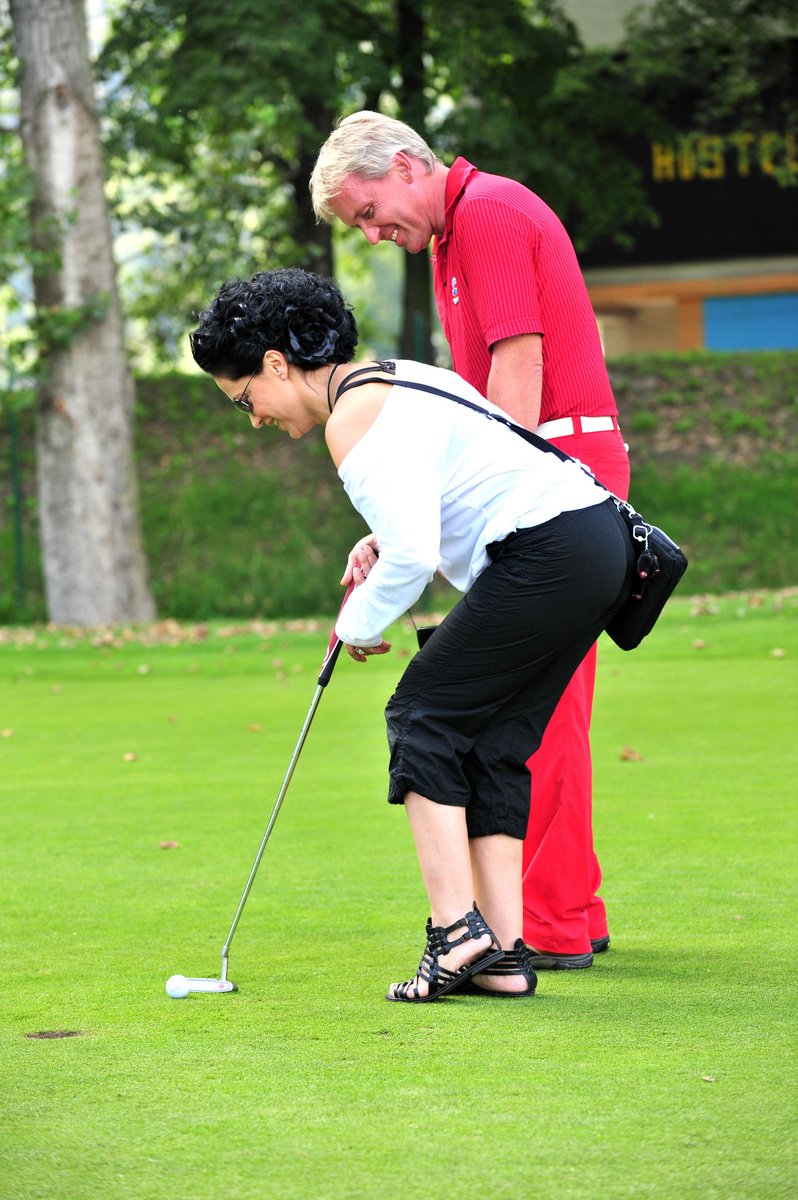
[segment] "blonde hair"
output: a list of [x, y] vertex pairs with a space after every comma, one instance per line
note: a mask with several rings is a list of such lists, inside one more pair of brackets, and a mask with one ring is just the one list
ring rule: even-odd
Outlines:
[[331, 207], [331, 201], [341, 189], [346, 178], [352, 174], [371, 179], [382, 178], [390, 171], [394, 155], [398, 152], [404, 152], [423, 164], [428, 174], [432, 173], [439, 160], [423, 138], [410, 127], [402, 122], [376, 112], [364, 110], [341, 119], [320, 149], [310, 180], [310, 189], [313, 207], [318, 220], [331, 223], [335, 215]]

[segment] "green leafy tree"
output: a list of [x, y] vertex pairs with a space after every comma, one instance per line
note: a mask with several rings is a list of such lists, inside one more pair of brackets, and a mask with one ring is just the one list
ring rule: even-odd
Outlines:
[[146, 291], [134, 299], [134, 312], [153, 320], [156, 339], [167, 346], [174, 323], [157, 313], [177, 313], [184, 329], [186, 314], [228, 275], [296, 261], [327, 275], [333, 273], [331, 231], [314, 220], [307, 184], [316, 153], [342, 107], [344, 92], [356, 77], [360, 88], [375, 94], [386, 80], [383, 66], [368, 37], [375, 32], [366, 6], [321, 0], [299, 4], [292, 0], [234, 0], [221, 6], [208, 0], [135, 0], [119, 11], [99, 65], [107, 84], [108, 149], [117, 184], [116, 201], [119, 218], [153, 233], [151, 267], [147, 270]]
[[484, 170], [515, 177], [544, 198], [562, 218], [580, 249], [600, 237], [629, 242], [636, 225], [655, 219], [647, 203], [638, 166], [629, 152], [630, 139], [658, 128], [657, 116], [634, 90], [608, 50], [585, 50], [574, 25], [554, 0], [530, 0], [486, 6], [473, 0], [459, 4], [444, 38], [439, 21], [430, 23], [431, 51], [436, 67], [434, 89], [453, 101], [436, 133], [438, 143], [473, 160]]
[[[549, 199], [565, 217], [581, 224], [581, 237], [623, 236], [631, 222], [649, 216], [633, 168], [619, 148], [618, 130], [640, 125], [644, 115], [603, 59], [588, 55], [554, 0], [461, 0], [367, 0], [343, 5], [326, 0], [231, 0], [221, 8], [207, 0], [134, 0], [119, 11], [100, 65], [108, 87], [109, 156], [116, 181], [116, 209], [123, 222], [149, 232], [152, 247], [142, 290], [132, 298], [132, 311], [147, 318], [156, 341], [167, 349], [173, 332], [224, 276], [296, 260], [324, 273], [333, 273], [330, 229], [314, 224], [306, 184], [318, 148], [339, 115], [365, 106], [389, 111], [424, 132], [441, 155], [467, 154], [485, 168], [515, 175]], [[428, 358], [432, 323], [428, 262], [421, 254], [406, 257], [401, 352]]]
[[[426, 134], [434, 149], [448, 162], [461, 153], [483, 169], [516, 178], [544, 197], [566, 222], [581, 247], [602, 236], [629, 243], [635, 224], [656, 220], [644, 193], [639, 167], [627, 151], [630, 135], [654, 129], [657, 122], [645, 104], [631, 93], [606, 53], [586, 52], [573, 25], [554, 0], [496, 0], [487, 7], [482, 0], [461, 0], [455, 7], [442, 0], [397, 0], [397, 68], [392, 94], [383, 101], [395, 106], [396, 114]], [[413, 356], [422, 331], [430, 330], [429, 263], [421, 254], [407, 261], [402, 349]]]

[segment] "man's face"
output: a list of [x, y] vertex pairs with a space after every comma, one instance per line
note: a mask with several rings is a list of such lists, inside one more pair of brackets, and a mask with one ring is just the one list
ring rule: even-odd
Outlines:
[[426, 249], [436, 231], [433, 222], [431, 190], [428, 185], [429, 178], [420, 164], [404, 155], [397, 155], [388, 174], [379, 179], [370, 179], [354, 174], [347, 176], [342, 187], [332, 200], [331, 207], [337, 217], [346, 225], [359, 228], [373, 246], [382, 241], [390, 241], [414, 254]]

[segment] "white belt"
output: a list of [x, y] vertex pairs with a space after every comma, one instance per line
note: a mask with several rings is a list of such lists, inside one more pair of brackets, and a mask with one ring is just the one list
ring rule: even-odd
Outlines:
[[576, 433], [587, 433], [616, 430], [618, 426], [616, 418], [609, 416], [577, 416], [573, 417], [565, 417], [544, 422], [538, 426], [534, 432], [545, 439], [555, 438], [572, 435]]

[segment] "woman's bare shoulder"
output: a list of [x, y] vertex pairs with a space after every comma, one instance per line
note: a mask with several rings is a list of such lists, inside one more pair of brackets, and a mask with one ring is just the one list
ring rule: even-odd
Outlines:
[[379, 415], [390, 391], [390, 384], [378, 383], [365, 384], [341, 396], [326, 424], [325, 435], [327, 445], [336, 467], [340, 466], [345, 457], [369, 430]]

